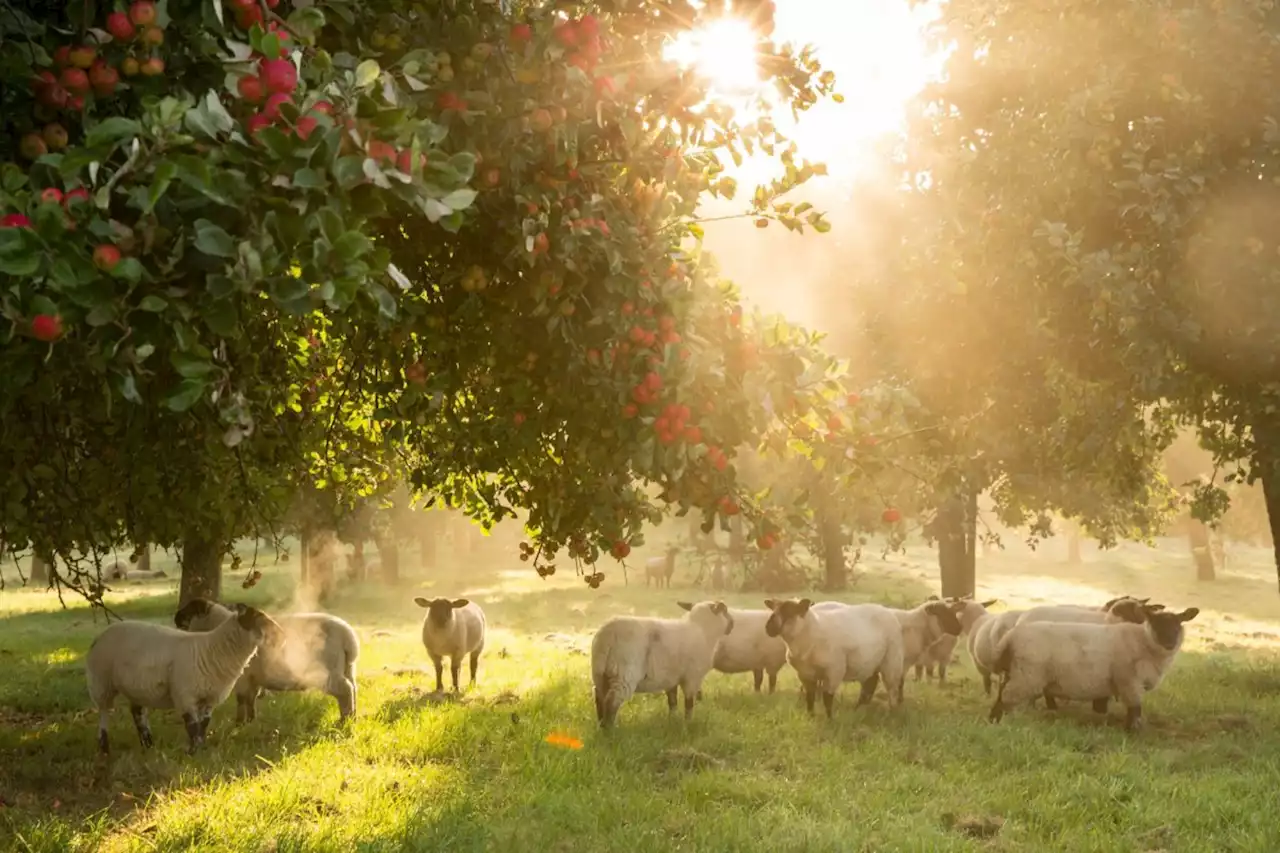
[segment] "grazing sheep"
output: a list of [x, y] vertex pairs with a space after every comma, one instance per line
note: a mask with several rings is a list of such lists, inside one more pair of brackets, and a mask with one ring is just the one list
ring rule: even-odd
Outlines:
[[1005, 675], [988, 719], [997, 723], [1008, 709], [1039, 696], [1092, 701], [1095, 709], [1104, 714], [1113, 695], [1127, 706], [1126, 726], [1132, 731], [1141, 725], [1141, 697], [1158, 686], [1181, 647], [1184, 636], [1184, 624], [1199, 614], [1197, 607], [1174, 613], [1145, 607], [1143, 625], [1124, 622], [1109, 624], [1057, 622], [1035, 622], [1016, 625], [997, 645], [995, 672]]
[[[262, 690], [279, 691], [319, 690], [333, 697], [337, 702], [341, 721], [356, 713], [356, 667], [360, 646], [356, 633], [350, 624], [335, 616], [323, 613], [298, 613], [275, 617], [283, 632], [279, 642], [263, 644], [233, 688], [237, 704], [236, 723], [252, 721], [256, 718], [256, 701]], [[195, 632], [209, 631], [232, 616], [234, 612], [219, 603], [197, 597], [175, 612], [174, 623], [179, 629]]]
[[86, 673], [89, 695], [99, 713], [98, 738], [100, 752], [109, 752], [107, 729], [114, 698], [119, 694], [127, 699], [143, 748], [150, 748], [154, 742], [145, 710], [151, 708], [172, 708], [180, 712], [189, 737], [191, 755], [205, 740], [213, 708], [225, 700], [259, 646], [280, 636], [281, 627], [261, 610], [237, 603], [232, 617], [210, 632], [193, 634], [163, 625], [137, 621], [121, 621], [108, 626], [92, 643], [86, 658]]
[[787, 645], [787, 659], [800, 676], [807, 709], [812, 715], [817, 691], [822, 690], [824, 705], [828, 718], [832, 717], [835, 694], [843, 682], [861, 682], [861, 691], [856, 708], [871, 700], [881, 677], [885, 682], [891, 708], [901, 704], [903, 673], [903, 629], [894, 610], [874, 604], [847, 605], [831, 602], [817, 609], [808, 598], [799, 600], [766, 600], [765, 604], [773, 612], [765, 627], [768, 636], [782, 638]]
[[485, 646], [487, 625], [484, 613], [478, 605], [464, 598], [451, 600], [445, 598], [427, 599], [420, 597], [414, 599], [415, 603], [428, 611], [422, 624], [422, 641], [435, 667], [437, 692], [443, 692], [443, 657], [449, 657], [453, 688], [459, 692], [459, 672], [463, 656], [469, 656], [470, 684], [475, 685], [479, 658]]
[[730, 609], [730, 614], [735, 629], [718, 644], [712, 667], [717, 671], [728, 674], [735, 674], [750, 671], [754, 673], [754, 691], [761, 692], [764, 675], [768, 673], [770, 695], [775, 692], [778, 671], [786, 664], [786, 643], [779, 638], [769, 636], [765, 631], [765, 626], [772, 614], [767, 610]]
[[598, 722], [603, 729], [614, 726], [619, 708], [634, 694], [666, 692], [669, 712], [676, 710], [677, 690], [683, 690], [685, 719], [691, 719], [695, 697], [706, 675], [712, 668], [718, 644], [734, 630], [735, 622], [726, 605], [720, 601], [695, 603], [677, 602], [688, 614], [679, 619], [622, 616], [611, 618], [602, 625], [593, 638], [591, 652], [593, 690]]
[[[945, 634], [930, 646], [915, 664], [915, 680], [919, 681], [924, 675], [929, 679], [933, 678], [935, 665], [937, 669], [939, 686], [946, 683], [946, 674], [960, 635]], [[978, 621], [987, 614], [987, 609], [999, 600], [994, 599], [979, 603], [971, 600], [967, 596], [959, 599], [952, 598], [945, 600], [956, 614], [961, 628], [960, 634], [967, 634], [971, 632]], [[930, 596], [930, 601], [939, 600], [936, 596]]]
[[675, 565], [678, 548], [669, 544], [663, 557], [656, 557], [647, 559], [645, 565], [646, 588], [652, 580], [658, 588], [666, 587], [670, 588], [675, 569]]

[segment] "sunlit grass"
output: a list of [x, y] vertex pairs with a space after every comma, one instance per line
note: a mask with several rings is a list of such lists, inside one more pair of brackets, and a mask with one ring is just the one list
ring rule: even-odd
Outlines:
[[[1280, 746], [1280, 658], [1273, 649], [1245, 649], [1254, 625], [1272, 632], [1280, 609], [1262, 550], [1237, 553], [1218, 583], [1197, 585], [1186, 553], [1167, 543], [1161, 551], [1131, 547], [1068, 567], [1050, 547], [1038, 555], [1018, 550], [980, 560], [979, 577], [1010, 608], [1048, 597], [1088, 603], [1122, 590], [1208, 611], [1191, 625], [1190, 649], [1147, 705], [1150, 729], [1135, 739], [1074, 703], [1056, 713], [1022, 710], [997, 727], [983, 721], [988, 704], [967, 661], [951, 670], [952, 686], [907, 683], [907, 705], [895, 716], [879, 701], [855, 713], [846, 692], [833, 723], [807, 718], [799, 707], [794, 674], [784, 669], [776, 696], [751, 694], [750, 677], [711, 676], [692, 724], [669, 718], [662, 697], [638, 697], [622, 709], [620, 730], [604, 736], [595, 728], [586, 655], [591, 629], [614, 613], [678, 614], [674, 600], [701, 596], [686, 584], [697, 569], [683, 565], [670, 592], [613, 582], [596, 592], [570, 576], [542, 581], [500, 549], [472, 556], [430, 576], [409, 570], [401, 587], [346, 587], [329, 607], [357, 625], [362, 641], [359, 715], [349, 732], [338, 731], [333, 700], [316, 694], [266, 696], [255, 723], [236, 729], [231, 702], [217, 710], [208, 751], [188, 759], [181, 725], [167, 713], [153, 716], [158, 749], [142, 753], [123, 707], [115, 713], [112, 764], [98, 763], [81, 669], [83, 650], [99, 628], [83, 610], [60, 611], [50, 595], [0, 594], [5, 623], [0, 650], [7, 674], [0, 684], [0, 849], [65, 851], [202, 850], [630, 850], [1272, 850], [1280, 843], [1280, 827], [1270, 818]], [[456, 700], [438, 698], [417, 634], [421, 612], [411, 600], [423, 590], [471, 596], [484, 605], [493, 628], [476, 689]], [[935, 590], [932, 552], [916, 546], [905, 556], [869, 560], [849, 598], [912, 602]], [[291, 600], [290, 572], [279, 566], [249, 593], [230, 586], [229, 596], [264, 602]], [[167, 620], [172, 592], [121, 601], [128, 615]], [[730, 602], [755, 607], [761, 595], [734, 594]], [[635, 560], [662, 549], [660, 535]]]

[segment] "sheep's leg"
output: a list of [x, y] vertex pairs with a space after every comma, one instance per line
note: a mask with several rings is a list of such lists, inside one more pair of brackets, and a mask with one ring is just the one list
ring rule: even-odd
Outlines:
[[604, 692], [600, 686], [595, 686], [593, 690], [597, 719], [597, 723], [602, 723], [604, 719]]
[[354, 684], [341, 675], [331, 675], [328, 692], [334, 697], [337, 702], [341, 722], [345, 721], [354, 714], [355, 706], [355, 689]]
[[454, 656], [450, 656], [450, 668], [454, 693], [460, 691], [459, 682], [459, 676], [461, 665], [461, 658]]
[[703, 699], [703, 691], [699, 688], [695, 695], [695, 700], [701, 702]]
[[248, 721], [248, 704], [247, 697], [241, 694], [237, 693], [235, 697], [236, 703], [236, 714], [235, 721], [238, 726]]
[[991, 674], [987, 671], [982, 671], [981, 673], [985, 695], [990, 696], [992, 692], [992, 679]]
[[474, 685], [477, 679], [478, 661], [480, 656], [481, 650], [477, 649], [470, 654], [469, 659], [469, 664], [470, 684]]
[[442, 693], [444, 689], [443, 682], [443, 657], [432, 655], [431, 657], [434, 664], [436, 677], [436, 685], [435, 692]]
[[1099, 714], [1107, 714], [1108, 712], [1110, 698], [1103, 698], [1094, 700], [1092, 703], [1092, 707], [1095, 712]]
[[803, 697], [807, 711], [810, 715], [814, 715], [817, 688], [816, 681], [801, 679]]
[[946, 683], [946, 679], [947, 665], [943, 664], [938, 664], [938, 682], [940, 686]]
[[861, 689], [855, 709], [870, 702], [875, 693], [881, 676], [878, 670], [867, 679], [861, 683]]
[[834, 690], [823, 689], [823, 701], [828, 720], [833, 719], [833, 704], [835, 696]]
[[754, 691], [760, 694], [764, 677], [764, 669], [757, 669], [753, 671], [754, 679]]
[[665, 690], [667, 700], [669, 713], [673, 713], [676, 711], [678, 698], [678, 687], [673, 687], [666, 691]]
[[1057, 710], [1058, 706], [1054, 697], [1046, 690], [1042, 694], [1045, 701], [1046, 709], [1049, 710]]
[[141, 744], [144, 749], [149, 749], [153, 747], [154, 742], [146, 711], [143, 707], [135, 704], [131, 704], [130, 709], [134, 724], [139, 736]]
[[98, 745], [100, 753], [104, 754], [109, 754], [109, 744], [108, 731], [111, 709], [111, 702], [107, 701], [99, 704]]
[[684, 718], [686, 722], [691, 720], [695, 702], [694, 695], [697, 691], [690, 691], [687, 685], [683, 688], [684, 700]]
[[[925, 669], [925, 667], [921, 664], [917, 664], [914, 668], [914, 680], [918, 682], [922, 679]], [[932, 675], [931, 670], [929, 675]]]
[[189, 742], [188, 755], [194, 755], [198, 747], [203, 741], [200, 723], [196, 716], [188, 710], [181, 715], [189, 738]]
[[1142, 710], [1141, 701], [1130, 704], [1127, 703], [1126, 716], [1126, 727], [1129, 731], [1134, 732], [1138, 731], [1143, 725]]
[[777, 671], [772, 671], [768, 673], [769, 685], [769, 694], [771, 695], [775, 693], [777, 680]]
[[207, 707], [199, 710], [200, 739], [203, 741], [207, 739], [212, 715], [212, 707]]

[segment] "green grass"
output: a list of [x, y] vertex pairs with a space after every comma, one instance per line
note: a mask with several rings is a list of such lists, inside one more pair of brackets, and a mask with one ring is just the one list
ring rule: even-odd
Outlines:
[[[659, 591], [614, 582], [594, 592], [573, 577], [544, 582], [498, 547], [458, 559], [455, 571], [408, 577], [400, 587], [345, 587], [328, 608], [356, 624], [362, 637], [359, 717], [348, 733], [337, 731], [334, 701], [318, 694], [279, 694], [260, 700], [258, 721], [237, 730], [230, 701], [216, 711], [208, 750], [189, 759], [181, 726], [168, 712], [153, 715], [157, 749], [143, 753], [122, 706], [111, 729], [115, 752], [109, 764], [95, 757], [95, 721], [83, 687], [82, 656], [101, 624], [81, 605], [63, 611], [52, 594], [21, 591], [0, 593], [0, 850], [298, 850], [599, 851], [633, 849], [820, 851], [877, 850], [1236, 851], [1280, 849], [1274, 805], [1280, 772], [1280, 658], [1273, 644], [1280, 604], [1264, 551], [1238, 550], [1218, 583], [1197, 585], [1183, 548], [1169, 541], [1156, 550], [1133, 546], [1066, 567], [1054, 554], [1015, 551], [980, 561], [981, 588], [1015, 606], [1045, 599], [1100, 601], [1115, 591], [1155, 594], [1169, 606], [1197, 605], [1205, 611], [1167, 681], [1147, 702], [1148, 730], [1135, 737], [1076, 702], [1057, 712], [1021, 710], [996, 727], [984, 722], [988, 704], [967, 660], [953, 668], [948, 687], [907, 682], [907, 704], [895, 715], [879, 700], [855, 713], [846, 688], [832, 723], [803, 714], [793, 672], [783, 670], [777, 695], [754, 696], [750, 676], [711, 675], [691, 725], [668, 717], [663, 697], [638, 697], [622, 708], [620, 729], [605, 736], [595, 729], [586, 652], [592, 628], [615, 613], [679, 614], [673, 600], [700, 596], [689, 588]], [[419, 610], [411, 599], [426, 594], [468, 594], [484, 605], [493, 629], [477, 688], [456, 701], [439, 701], [418, 636]], [[932, 552], [914, 547], [907, 555], [867, 561], [848, 600], [917, 601], [933, 589]], [[111, 602], [128, 617], [169, 620], [175, 600], [173, 581], [126, 586]], [[228, 574], [228, 596], [281, 607], [291, 602], [293, 575], [282, 565], [244, 595]], [[578, 750], [547, 744], [550, 732], [581, 738]], [[729, 602], [756, 607], [760, 595], [732, 595]], [[638, 559], [661, 549], [659, 535]]]

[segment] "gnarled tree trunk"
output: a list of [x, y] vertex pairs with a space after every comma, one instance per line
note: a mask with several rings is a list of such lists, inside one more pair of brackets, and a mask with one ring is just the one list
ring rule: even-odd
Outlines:
[[1268, 521], [1273, 543], [1273, 551], [1277, 574], [1278, 585], [1280, 585], [1280, 423], [1273, 419], [1268, 421], [1258, 418], [1251, 426], [1255, 444], [1254, 453], [1254, 471], [1262, 482], [1264, 501], [1268, 516]]
[[1211, 581], [1216, 580], [1216, 575], [1208, 528], [1204, 523], [1192, 517], [1188, 522], [1188, 539], [1191, 552], [1196, 569], [1197, 581]]
[[393, 536], [385, 536], [376, 540], [376, 546], [379, 554], [383, 583], [394, 584], [399, 581], [399, 560], [400, 556], [398, 544]]
[[40, 555], [33, 553], [30, 566], [28, 579], [29, 583], [47, 585], [50, 580], [49, 560], [44, 559]]
[[975, 592], [976, 578], [975, 550], [977, 513], [976, 494], [973, 490], [965, 490], [949, 498], [938, 508], [934, 528], [938, 543], [941, 590], [943, 597], [971, 595]]
[[198, 597], [220, 599], [222, 577], [221, 564], [226, 543], [221, 536], [210, 535], [205, 531], [190, 529], [183, 538], [179, 607]]
[[818, 532], [821, 543], [824, 574], [823, 590], [829, 592], [843, 591], [847, 586], [847, 570], [844, 547], [844, 531], [839, 519], [832, 510], [829, 498], [824, 495], [817, 506], [818, 516]]

